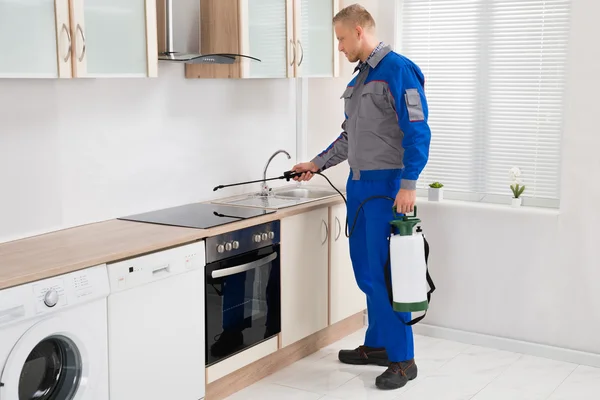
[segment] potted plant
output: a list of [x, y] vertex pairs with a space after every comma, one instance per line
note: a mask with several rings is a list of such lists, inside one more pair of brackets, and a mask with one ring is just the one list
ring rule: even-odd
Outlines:
[[513, 194], [512, 201], [512, 207], [517, 207], [521, 206], [522, 202], [521, 196], [525, 190], [525, 186], [522, 184], [521, 173], [520, 168], [514, 167], [509, 171], [511, 179], [511, 183], [510, 188]]
[[431, 201], [441, 201], [443, 198], [443, 184], [439, 182], [434, 182], [429, 185], [428, 194], [428, 200]]

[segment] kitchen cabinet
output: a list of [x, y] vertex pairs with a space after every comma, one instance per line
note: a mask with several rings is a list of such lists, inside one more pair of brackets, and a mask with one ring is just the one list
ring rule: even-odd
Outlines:
[[328, 326], [328, 309], [329, 275], [328, 267], [329, 257], [329, 209], [326, 207], [281, 219], [281, 346], [285, 347], [323, 329]]
[[23, 1], [5, 0], [0, 0], [0, 63], [0, 78], [54, 78], [64, 74], [70, 74], [69, 65], [65, 60], [71, 56], [65, 41], [70, 33], [68, 22], [68, 4], [55, 4], [55, 0], [27, 0]]
[[260, 63], [247, 58], [239, 58], [232, 64], [187, 64], [186, 68], [186, 78], [282, 78], [305, 77], [339, 77], [339, 55], [332, 20], [333, 16], [339, 11], [339, 0], [201, 0], [200, 19], [200, 54], [228, 53], [241, 54], [261, 59]]
[[337, 49], [337, 41], [333, 27], [332, 18], [339, 10], [339, 1], [325, 0], [295, 0], [294, 21], [294, 38], [300, 54], [299, 59], [295, 60], [296, 77], [339, 77], [339, 53]]
[[0, 45], [3, 49], [0, 59], [0, 77], [11, 78], [70, 78], [93, 77], [140, 77], [157, 76], [158, 60], [156, 6], [155, 0], [0, 0]]
[[334, 324], [366, 309], [366, 298], [363, 292], [358, 287], [354, 274], [349, 251], [349, 240], [345, 234], [346, 207], [344, 203], [330, 208], [330, 224], [331, 228], [330, 243], [330, 324]]
[[155, 0], [70, 0], [71, 6], [71, 26], [73, 41], [73, 53], [74, 77], [135, 77], [156, 76], [158, 59], [156, 5]]
[[242, 61], [242, 77], [255, 78], [279, 78], [292, 77], [294, 73], [294, 65], [291, 61], [287, 62], [289, 58], [288, 51], [293, 43], [293, 23], [291, 19], [293, 12], [290, 8], [294, 1], [287, 0], [242, 0], [240, 4], [241, 22], [241, 53], [258, 58], [262, 62], [248, 61]]

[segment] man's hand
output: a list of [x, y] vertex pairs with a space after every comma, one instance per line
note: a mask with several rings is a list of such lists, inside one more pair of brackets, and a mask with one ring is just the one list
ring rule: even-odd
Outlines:
[[318, 171], [318, 167], [312, 162], [304, 162], [306, 163], [301, 163], [294, 166], [291, 171], [299, 173], [303, 173], [302, 175], [292, 178], [296, 181], [309, 181], [314, 176], [313, 173]]
[[416, 199], [416, 190], [400, 189], [396, 197], [394, 205], [396, 208], [396, 212], [404, 214], [408, 214], [413, 212]]

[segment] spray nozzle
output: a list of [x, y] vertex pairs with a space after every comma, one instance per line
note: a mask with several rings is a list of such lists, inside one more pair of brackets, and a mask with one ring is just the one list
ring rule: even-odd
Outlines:
[[285, 171], [283, 174], [283, 178], [288, 182], [295, 177], [301, 176], [302, 174], [301, 172]]

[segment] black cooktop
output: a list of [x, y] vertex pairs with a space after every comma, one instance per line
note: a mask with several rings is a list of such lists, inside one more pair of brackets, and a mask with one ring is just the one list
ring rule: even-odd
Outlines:
[[200, 229], [205, 229], [238, 221], [274, 213], [275, 210], [256, 209], [214, 204], [206, 203], [194, 203], [185, 205], [128, 216], [117, 219], [132, 221], [193, 228]]

